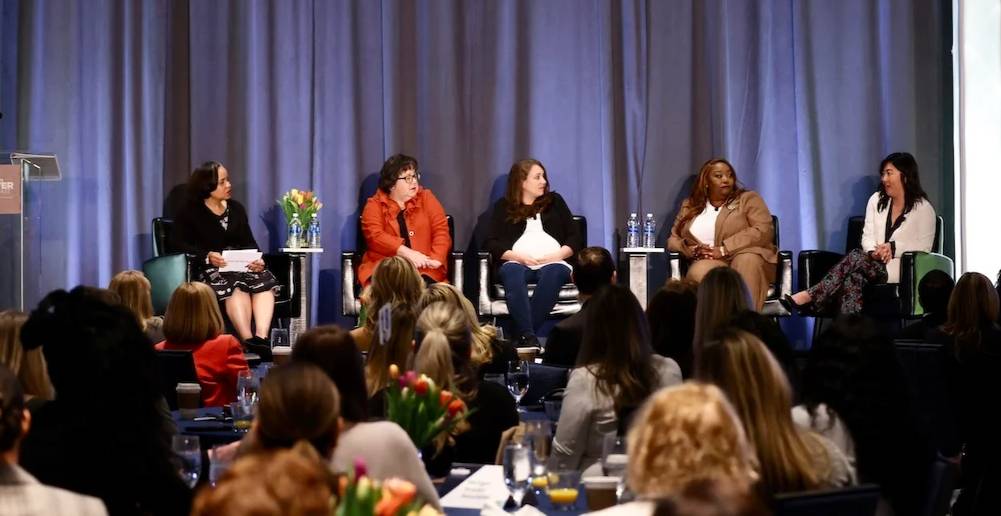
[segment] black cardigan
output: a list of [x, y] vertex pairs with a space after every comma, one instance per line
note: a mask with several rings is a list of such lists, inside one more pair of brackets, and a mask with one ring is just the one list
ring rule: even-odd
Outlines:
[[[580, 233], [578, 224], [573, 220], [573, 216], [562, 197], [558, 193], [552, 192], [552, 201], [541, 214], [543, 229], [562, 245], [570, 246], [574, 254], [567, 261], [573, 265], [576, 254], [583, 246], [583, 237]], [[503, 262], [501, 257], [506, 251], [511, 250], [513, 245], [523, 234], [527, 225], [527, 221], [523, 220], [518, 223], [511, 223], [508, 219], [507, 209], [508, 205], [506, 198], [502, 198], [495, 203], [491, 219], [489, 235], [486, 241], [486, 250], [491, 254], [495, 267], [499, 267]]]
[[231, 199], [227, 201], [229, 212], [228, 226], [225, 230], [219, 222], [220, 217], [215, 214], [202, 202], [192, 203], [176, 217], [171, 240], [171, 244], [174, 250], [194, 255], [196, 264], [203, 267], [208, 252], [219, 252], [225, 249], [259, 249], [250, 228], [245, 208], [237, 201]]

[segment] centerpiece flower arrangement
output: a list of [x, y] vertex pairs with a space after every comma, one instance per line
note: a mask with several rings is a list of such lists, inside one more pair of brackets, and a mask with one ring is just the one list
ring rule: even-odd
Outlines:
[[421, 503], [416, 496], [416, 487], [410, 482], [396, 478], [391, 478], [380, 482], [369, 478], [363, 461], [356, 460], [353, 475], [341, 477], [337, 494], [338, 498], [334, 516], [437, 516], [441, 514], [430, 505]]
[[298, 214], [300, 222], [305, 225], [309, 222], [314, 214], [317, 214], [323, 205], [312, 191], [301, 191], [294, 188], [284, 194], [278, 202], [284, 213], [287, 223], [291, 223], [295, 214]]
[[438, 387], [433, 380], [422, 374], [418, 376], [413, 370], [402, 374], [396, 364], [389, 366], [390, 383], [386, 395], [387, 419], [396, 423], [406, 432], [418, 449], [423, 449], [440, 436], [453, 434], [461, 423], [467, 419], [471, 412], [462, 400], [449, 391]]

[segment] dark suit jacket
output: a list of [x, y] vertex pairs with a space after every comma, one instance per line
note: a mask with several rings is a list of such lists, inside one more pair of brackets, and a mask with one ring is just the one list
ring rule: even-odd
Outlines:
[[564, 319], [553, 327], [546, 341], [545, 352], [542, 356], [543, 364], [557, 366], [573, 368], [576, 364], [576, 360], [581, 346], [586, 315], [587, 300], [585, 301], [580, 311]]

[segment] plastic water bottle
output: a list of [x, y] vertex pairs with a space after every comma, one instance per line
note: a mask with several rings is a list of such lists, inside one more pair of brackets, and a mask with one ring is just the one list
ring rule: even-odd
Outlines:
[[306, 234], [307, 238], [306, 239], [307, 246], [311, 248], [321, 248], [320, 237], [321, 233], [320, 228], [320, 224], [316, 213], [313, 213], [310, 221], [307, 227]]
[[644, 223], [643, 230], [643, 248], [653, 248], [657, 247], [656, 240], [656, 222], [652, 213], [647, 213]]
[[626, 231], [627, 235], [626, 240], [626, 248], [635, 248], [640, 246], [640, 230], [638, 218], [638, 213], [631, 213], [628, 218]]
[[293, 214], [293, 218], [288, 227], [288, 238], [286, 246], [289, 248], [300, 248], [303, 244], [303, 227], [298, 214]]

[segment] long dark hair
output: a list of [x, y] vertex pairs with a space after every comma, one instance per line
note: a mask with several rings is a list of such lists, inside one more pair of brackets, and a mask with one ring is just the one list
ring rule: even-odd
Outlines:
[[596, 378], [596, 390], [614, 399], [616, 413], [621, 414], [639, 406], [658, 385], [657, 373], [652, 364], [651, 358], [652, 352], [649, 327], [644, 313], [632, 292], [624, 286], [608, 285], [600, 289], [589, 302], [588, 316], [585, 324], [588, 329], [584, 336], [577, 360], [577, 366], [587, 367]]
[[352, 423], [363, 422], [368, 419], [367, 391], [365, 381], [362, 356], [349, 332], [337, 326], [332, 325], [313, 328], [300, 335], [297, 339], [291, 355], [292, 362], [306, 362], [317, 366], [325, 372], [335, 384], [341, 396], [341, 416], [346, 421]]
[[655, 293], [648, 303], [646, 313], [651, 333], [653, 351], [676, 361], [681, 369], [684, 378], [689, 378], [693, 372], [693, 343], [695, 327], [696, 299], [697, 284], [684, 278], [683, 280], [671, 280]]
[[187, 184], [188, 194], [188, 202], [195, 203], [201, 202], [208, 198], [213, 191], [218, 187], [218, 169], [224, 165], [217, 161], [206, 161], [193, 171], [190, 176]]
[[[927, 195], [921, 187], [919, 175], [919, 168], [915, 159], [910, 153], [902, 152], [896, 152], [888, 155], [881, 161], [878, 172], [880, 175], [887, 164], [892, 164], [901, 174], [901, 179], [905, 195], [905, 204], [903, 213], [909, 212], [917, 201], [927, 199]], [[883, 184], [879, 182], [878, 190], [879, 196], [877, 211], [883, 211], [888, 206], [890, 198], [885, 191]]]
[[953, 290], [948, 303], [947, 318], [943, 330], [955, 339], [955, 355], [961, 362], [970, 355], [983, 350], [982, 333], [985, 329], [996, 328], [999, 311], [999, 297], [995, 288], [987, 277], [977, 272], [967, 272], [962, 275]]
[[[509, 171], [505, 195], [508, 206], [507, 207], [508, 222], [517, 223], [532, 217], [541, 212], [552, 202], [552, 198], [547, 171], [540, 161], [533, 159], [523, 159], [514, 163]], [[544, 194], [536, 199], [532, 205], [522, 205], [522, 184], [527, 178], [532, 166], [539, 166], [543, 171], [543, 176], [547, 182]]]
[[678, 221], [677, 226], [680, 227], [695, 217], [703, 211], [708, 200], [708, 192], [710, 187], [709, 180], [709, 174], [716, 165], [722, 164], [729, 168], [734, 177], [734, 187], [731, 194], [723, 203], [727, 204], [744, 192], [745, 190], [738, 181], [736, 172], [731, 163], [724, 159], [720, 158], [714, 158], [707, 161], [700, 167], [697, 178], [687, 199], [688, 205], [688, 209]]

